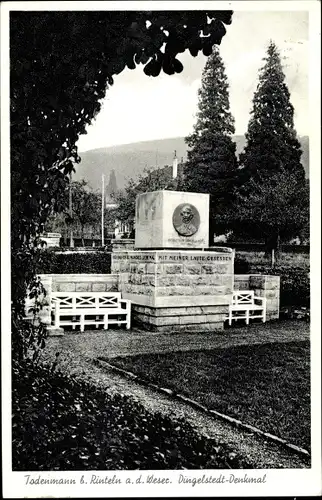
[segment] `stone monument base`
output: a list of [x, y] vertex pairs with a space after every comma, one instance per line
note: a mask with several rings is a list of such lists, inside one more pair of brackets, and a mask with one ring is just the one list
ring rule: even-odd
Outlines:
[[132, 301], [133, 324], [149, 331], [164, 332], [182, 332], [194, 331], [198, 332], [218, 330], [222, 330], [225, 318], [228, 313], [233, 287], [233, 259], [234, 255], [231, 249], [224, 249], [225, 251], [179, 250], [117, 250], [112, 253], [112, 273], [119, 273], [119, 290], [123, 297]]
[[137, 326], [153, 332], [167, 333], [180, 332], [203, 332], [219, 330], [223, 330], [223, 324], [228, 311], [228, 306], [204, 306], [166, 307], [149, 307], [132, 304], [133, 324]]

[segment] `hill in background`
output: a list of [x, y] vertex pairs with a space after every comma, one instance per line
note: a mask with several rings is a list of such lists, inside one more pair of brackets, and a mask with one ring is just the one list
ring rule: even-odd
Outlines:
[[[176, 150], [178, 159], [186, 159], [187, 147], [183, 137], [164, 139], [134, 143], [106, 148], [101, 148], [87, 151], [80, 154], [81, 158], [81, 163], [76, 166], [76, 172], [74, 175], [74, 180], [79, 180], [83, 178], [96, 190], [101, 188], [102, 173], [105, 175], [105, 183], [108, 184], [110, 173], [114, 168], [118, 188], [122, 188], [126, 185], [128, 178], [135, 178], [144, 171], [144, 168], [152, 168], [163, 167], [166, 165], [172, 165], [174, 151]], [[308, 178], [309, 176], [309, 140], [308, 136], [299, 137], [302, 148], [302, 163]], [[237, 155], [241, 152], [245, 144], [245, 136], [234, 136], [237, 148]]]

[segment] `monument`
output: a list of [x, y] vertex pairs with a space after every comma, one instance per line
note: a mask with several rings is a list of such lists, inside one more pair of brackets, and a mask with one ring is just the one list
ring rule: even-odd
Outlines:
[[233, 288], [233, 268], [234, 252], [228, 248], [209, 249], [209, 194], [189, 193], [164, 190], [141, 194], [137, 197], [136, 208], [136, 233], [134, 250], [117, 250], [112, 253], [112, 273], [119, 273], [119, 288], [123, 297], [132, 300], [133, 323], [150, 330], [161, 332], [194, 331], [200, 332], [223, 329], [224, 320], [227, 314]]
[[209, 235], [209, 224], [208, 220], [209, 208], [209, 195], [196, 193], [187, 193], [172, 191], [156, 191], [142, 194], [137, 197], [136, 204], [136, 216], [135, 227], [136, 231], [135, 242], [135, 248], [191, 248], [196, 249], [208, 247]]

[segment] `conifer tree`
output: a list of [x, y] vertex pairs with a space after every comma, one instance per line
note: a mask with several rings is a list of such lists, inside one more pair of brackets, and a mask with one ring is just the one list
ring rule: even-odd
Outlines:
[[[266, 240], [267, 250], [273, 249], [278, 250], [280, 239], [296, 236], [307, 218], [298, 217], [299, 212], [308, 214], [308, 203], [307, 186], [305, 182], [305, 172], [301, 162], [301, 149], [294, 126], [294, 109], [290, 101], [290, 93], [286, 84], [279, 53], [275, 44], [270, 42], [268, 48], [264, 66], [260, 69], [258, 86], [253, 99], [253, 106], [246, 136], [246, 146], [240, 157], [240, 180], [242, 186], [237, 208], [239, 213], [238, 222], [239, 231], [244, 230], [256, 237]], [[265, 199], [267, 204], [271, 200], [275, 210], [266, 210], [264, 216], [252, 220], [251, 214], [257, 212], [258, 206], [263, 204]], [[277, 184], [287, 182], [287, 192], [292, 193], [292, 197], [287, 198], [282, 194], [286, 191]], [[290, 206], [286, 204], [288, 198]]]
[[186, 165], [184, 171], [184, 178], [180, 188], [187, 191], [206, 193], [210, 193], [210, 242], [212, 242], [214, 233], [219, 234], [224, 228], [222, 215], [232, 200], [233, 184], [237, 169], [236, 145], [232, 138], [235, 131], [234, 120], [230, 111], [229, 94], [229, 87], [223, 61], [216, 46], [212, 52], [205, 65], [202, 75], [201, 87], [198, 93], [199, 98], [197, 118], [193, 133], [185, 139], [189, 147]]

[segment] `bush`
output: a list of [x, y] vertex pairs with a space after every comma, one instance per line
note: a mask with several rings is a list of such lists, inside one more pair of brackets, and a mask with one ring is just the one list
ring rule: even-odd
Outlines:
[[44, 250], [41, 259], [37, 264], [36, 269], [36, 274], [76, 274], [80, 273], [89, 274], [109, 274], [111, 271], [111, 254], [107, 252], [69, 253], [59, 253], [49, 250]]
[[251, 468], [251, 465], [235, 453], [228, 446], [202, 436], [188, 423], [183, 420], [173, 420], [158, 413], [150, 413], [133, 399], [120, 394], [113, 396], [108, 395], [103, 389], [91, 386], [88, 382], [69, 377], [46, 366], [33, 365], [29, 359], [19, 364], [13, 364], [13, 402], [12, 406], [13, 428], [12, 442], [13, 470], [109, 470], [190, 469]]

